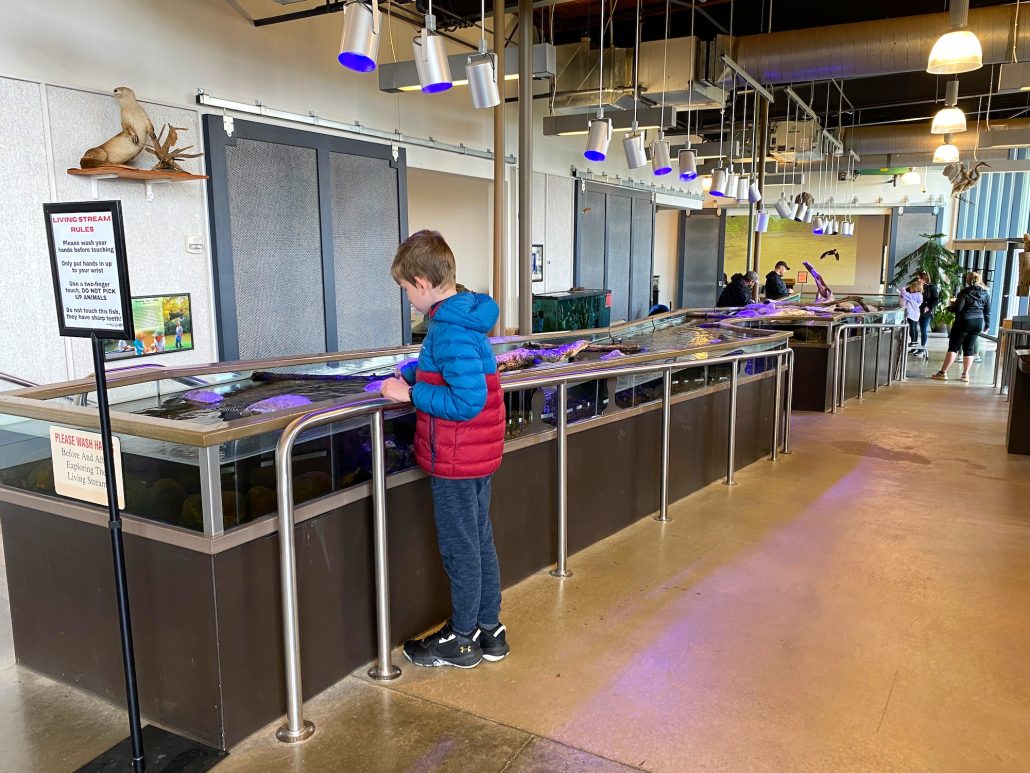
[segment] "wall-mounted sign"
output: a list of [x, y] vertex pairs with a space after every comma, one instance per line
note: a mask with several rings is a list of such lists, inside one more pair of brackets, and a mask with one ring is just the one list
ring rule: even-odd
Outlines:
[[104, 344], [106, 360], [113, 360], [140, 357], [193, 349], [191, 294], [185, 294], [135, 297], [131, 298], [132, 318], [136, 336], [131, 340], [107, 340]]
[[61, 336], [90, 337], [133, 340], [134, 333], [130, 310], [130, 293], [120, 201], [43, 204], [59, 326]]
[[540, 244], [534, 244], [531, 248], [531, 281], [536, 282], [542, 282], [544, 278], [544, 247]]
[[[108, 505], [108, 499], [102, 435], [82, 430], [51, 425], [50, 432], [52, 461], [54, 476], [54, 486], [56, 494], [100, 505]], [[124, 487], [122, 475], [119, 438], [112, 436], [115, 464], [115, 475], [120, 509], [124, 507]]]
[[804, 271], [798, 271], [797, 274], [796, 284], [804, 284], [808, 282], [808, 272]]

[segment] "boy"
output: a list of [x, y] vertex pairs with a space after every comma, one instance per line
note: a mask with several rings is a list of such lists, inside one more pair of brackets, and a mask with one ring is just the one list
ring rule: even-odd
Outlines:
[[505, 627], [499, 623], [500, 579], [489, 514], [492, 475], [500, 465], [504, 441], [505, 409], [493, 352], [486, 335], [498, 319], [498, 306], [488, 295], [456, 292], [454, 255], [439, 232], [424, 230], [409, 237], [399, 248], [390, 270], [412, 305], [429, 319], [428, 330], [417, 362], [403, 366], [398, 377], [383, 382], [382, 396], [398, 402], [412, 402], [417, 414], [415, 450], [418, 463], [430, 476], [439, 549], [451, 586], [452, 615], [444, 627], [424, 638], [406, 641], [403, 654], [416, 665], [473, 668], [484, 658], [497, 662], [509, 653]]

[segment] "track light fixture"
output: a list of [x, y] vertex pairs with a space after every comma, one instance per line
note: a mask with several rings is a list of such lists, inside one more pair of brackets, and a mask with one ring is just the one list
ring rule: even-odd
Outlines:
[[726, 169], [720, 166], [714, 170], [711, 179], [709, 193], [714, 197], [724, 197], [729, 189], [729, 176]]
[[344, 21], [338, 60], [341, 65], [356, 72], [368, 73], [376, 70], [380, 31], [380, 13], [377, 0], [352, 0], [346, 4], [343, 14]]
[[424, 26], [413, 40], [413, 52], [422, 92], [428, 94], [438, 93], [450, 89], [453, 83], [443, 38], [436, 33], [435, 17], [432, 13], [432, 0], [430, 0]]
[[600, 162], [606, 159], [612, 133], [612, 120], [604, 118], [603, 110], [599, 109], [596, 117], [589, 122], [587, 145], [584, 155], [588, 160]]
[[812, 233], [816, 235], [823, 235], [825, 230], [825, 222], [823, 217], [819, 215], [816, 215], [813, 220], [813, 226]]
[[696, 179], [698, 175], [696, 165], [696, 153], [691, 149], [687, 148], [679, 151], [678, 156], [679, 177], [681, 181], [690, 181]]
[[657, 176], [664, 176], [672, 172], [671, 151], [669, 141], [664, 139], [664, 134], [660, 132], [657, 139], [651, 144], [651, 150], [653, 173]]
[[945, 101], [946, 107], [937, 112], [933, 119], [931, 127], [931, 134], [954, 134], [966, 131], [966, 118], [964, 114], [957, 106], [959, 80], [952, 80], [947, 83]]
[[500, 94], [498, 86], [497, 63], [496, 54], [488, 51], [485, 33], [485, 0], [481, 0], [481, 36], [477, 53], [471, 55], [467, 58], [466, 67], [466, 74], [474, 109], [485, 109], [492, 108], [500, 104]]
[[981, 68], [983, 64], [982, 47], [976, 35], [966, 28], [968, 22], [969, 0], [951, 0], [950, 9], [950, 22], [952, 29], [937, 40], [930, 53], [927, 68], [928, 73], [937, 75], [956, 74], [975, 70]]
[[792, 219], [793, 215], [792, 213], [791, 202], [787, 201], [787, 200], [782, 192], [781, 196], [774, 206], [777, 214], [780, 218], [787, 219]]
[[767, 210], [762, 210], [757, 213], [755, 224], [755, 232], [760, 233], [764, 233], [768, 231], [770, 214]]
[[648, 162], [647, 154], [644, 142], [644, 135], [641, 131], [634, 129], [631, 133], [627, 134], [623, 140], [623, 144], [628, 168], [632, 170], [645, 166]]

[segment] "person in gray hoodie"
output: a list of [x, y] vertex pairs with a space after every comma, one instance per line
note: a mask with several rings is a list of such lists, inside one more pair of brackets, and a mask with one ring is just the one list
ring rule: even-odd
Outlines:
[[960, 350], [963, 355], [963, 364], [960, 381], [969, 382], [969, 370], [974, 360], [977, 340], [981, 332], [988, 332], [990, 320], [990, 295], [983, 283], [979, 273], [974, 271], [966, 274], [965, 285], [949, 308], [956, 316], [950, 332], [948, 352], [941, 369], [931, 377], [938, 380], [948, 380], [947, 371], [958, 357]]

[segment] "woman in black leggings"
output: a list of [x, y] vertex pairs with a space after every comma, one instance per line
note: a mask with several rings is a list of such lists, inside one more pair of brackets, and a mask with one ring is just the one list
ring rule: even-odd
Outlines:
[[990, 317], [990, 296], [983, 284], [979, 272], [968, 272], [965, 277], [966, 286], [958, 295], [950, 310], [954, 312], [955, 318], [950, 334], [948, 351], [941, 369], [931, 377], [938, 380], [947, 380], [947, 371], [957, 358], [960, 351], [963, 355], [963, 366], [960, 381], [969, 382], [968, 372], [974, 360], [977, 340], [981, 332], [988, 332]]

